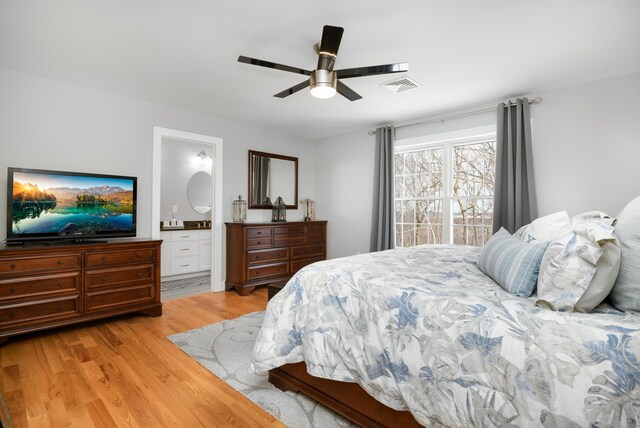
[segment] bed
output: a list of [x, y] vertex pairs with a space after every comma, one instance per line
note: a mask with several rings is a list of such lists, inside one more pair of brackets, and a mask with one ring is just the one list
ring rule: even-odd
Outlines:
[[[391, 425], [383, 419], [359, 419], [350, 401], [359, 401], [356, 391], [361, 389], [391, 412], [391, 418], [401, 427], [412, 422], [407, 415], [423, 426], [620, 426], [637, 426], [640, 419], [640, 315], [620, 312], [605, 303], [589, 314], [556, 312], [535, 305], [535, 298], [516, 297], [505, 291], [476, 267], [480, 248], [444, 245], [404, 248], [319, 262], [303, 269], [269, 302], [264, 323], [256, 341], [252, 362], [255, 372], [270, 371], [277, 386], [296, 390], [295, 383], [320, 385], [316, 398], [362, 425]], [[360, 416], [378, 412], [367, 404]]]

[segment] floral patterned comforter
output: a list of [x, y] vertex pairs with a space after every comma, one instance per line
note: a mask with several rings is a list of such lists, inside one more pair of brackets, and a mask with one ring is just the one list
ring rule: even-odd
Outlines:
[[634, 427], [640, 424], [640, 315], [621, 313], [604, 304], [591, 314], [556, 312], [536, 306], [535, 297], [521, 298], [508, 294], [475, 266], [480, 248], [459, 246], [418, 246], [319, 262], [303, 269], [271, 300], [252, 357], [253, 370], [261, 372], [289, 363], [306, 361], [309, 373], [318, 377], [358, 383], [376, 399], [395, 409], [408, 409], [421, 424], [428, 426], [484, 427], [533, 426], [557, 427], [592, 426]]

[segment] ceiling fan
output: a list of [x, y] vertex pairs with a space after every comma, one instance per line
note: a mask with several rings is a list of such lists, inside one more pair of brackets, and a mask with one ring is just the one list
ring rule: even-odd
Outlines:
[[398, 63], [338, 70], [333, 70], [344, 29], [340, 27], [324, 25], [321, 42], [314, 45], [314, 49], [319, 56], [317, 69], [312, 71], [243, 56], [239, 56], [238, 62], [310, 76], [304, 81], [273, 96], [284, 98], [310, 86], [311, 95], [318, 98], [329, 98], [337, 92], [351, 101], [355, 101], [362, 98], [360, 95], [340, 81], [344, 79], [374, 75], [395, 73], [408, 71], [408, 63]]

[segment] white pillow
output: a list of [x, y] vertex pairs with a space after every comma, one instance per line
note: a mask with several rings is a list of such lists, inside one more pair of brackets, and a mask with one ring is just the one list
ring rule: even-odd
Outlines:
[[619, 239], [622, 253], [620, 271], [610, 296], [611, 303], [618, 309], [624, 311], [629, 311], [640, 312], [640, 197], [635, 197], [622, 211], [618, 216], [618, 221], [616, 225], [616, 233]]
[[572, 231], [571, 221], [566, 211], [560, 211], [537, 219], [530, 223], [519, 238], [525, 242], [530, 243], [537, 241], [546, 242], [553, 241], [560, 238], [568, 233]]
[[546, 251], [541, 264], [538, 281], [538, 303], [555, 310], [564, 311], [590, 312], [605, 299], [610, 292], [617, 277], [620, 264], [620, 248], [611, 224], [615, 221], [603, 213], [589, 212], [577, 216], [571, 219], [572, 231], [562, 237], [551, 242]]

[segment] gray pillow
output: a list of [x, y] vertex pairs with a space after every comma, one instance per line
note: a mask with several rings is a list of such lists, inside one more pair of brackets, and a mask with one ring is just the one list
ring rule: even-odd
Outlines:
[[496, 283], [509, 292], [520, 297], [529, 297], [533, 293], [538, 276], [539, 265], [549, 242], [539, 242], [528, 244], [512, 236], [504, 228], [500, 228], [489, 240], [482, 249], [478, 259], [477, 266], [484, 273], [493, 279]]
[[623, 210], [618, 217], [615, 232], [620, 243], [621, 253], [621, 262], [618, 276], [610, 295], [611, 302], [617, 309], [625, 311], [635, 311], [640, 312], [640, 197], [635, 197]]

